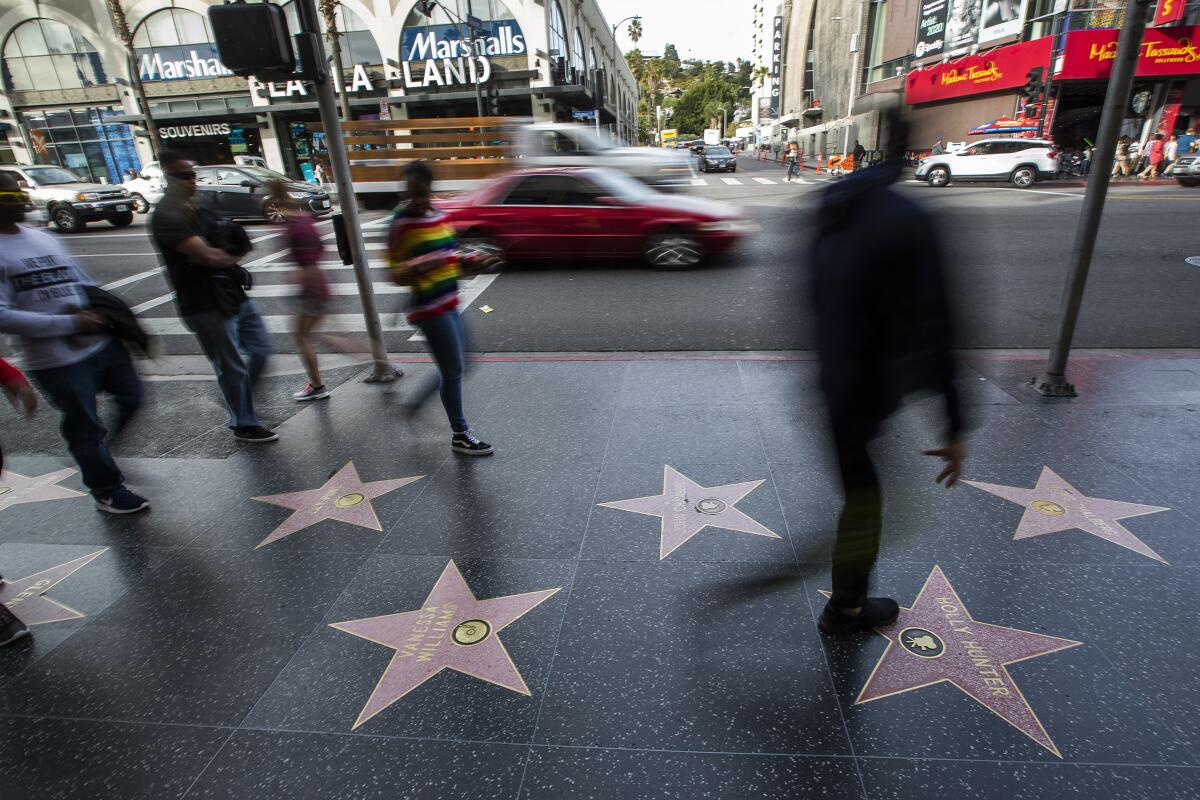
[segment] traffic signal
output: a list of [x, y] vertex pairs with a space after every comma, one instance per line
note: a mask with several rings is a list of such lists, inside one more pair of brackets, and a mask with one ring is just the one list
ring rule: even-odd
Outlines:
[[271, 3], [250, 4], [245, 2], [209, 6], [208, 16], [221, 61], [234, 74], [244, 77], [254, 76], [264, 80], [284, 80], [294, 77], [296, 64], [292, 41], [282, 7]]
[[416, 4], [417, 9], [425, 16], [432, 16], [435, 9], [436, 4], [435, 0], [418, 0]]
[[490, 116], [501, 116], [500, 101], [500, 94], [499, 87], [494, 84], [488, 84], [486, 90], [488, 105], [488, 112]]
[[1041, 100], [1041, 94], [1043, 87], [1043, 83], [1044, 67], [1034, 67], [1029, 70], [1026, 77], [1026, 82], [1022, 91], [1024, 105], [1029, 106], [1038, 104]]

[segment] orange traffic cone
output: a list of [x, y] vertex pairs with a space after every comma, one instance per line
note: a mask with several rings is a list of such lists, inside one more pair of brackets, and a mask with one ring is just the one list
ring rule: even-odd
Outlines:
[[817, 159], [817, 165], [816, 163], [815, 173], [819, 174], [822, 170], [822, 155], [818, 152]]

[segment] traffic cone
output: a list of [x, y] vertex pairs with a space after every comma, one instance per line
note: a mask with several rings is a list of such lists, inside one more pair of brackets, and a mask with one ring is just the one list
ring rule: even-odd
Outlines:
[[822, 170], [822, 156], [819, 152], [817, 155], [817, 161], [815, 171], [818, 175]]

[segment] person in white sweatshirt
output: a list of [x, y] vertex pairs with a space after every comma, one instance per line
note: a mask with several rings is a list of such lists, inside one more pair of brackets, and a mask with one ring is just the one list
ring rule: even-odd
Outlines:
[[89, 310], [83, 287], [95, 283], [52, 234], [20, 225], [24, 219], [27, 197], [12, 174], [0, 172], [0, 333], [14, 334], [20, 342], [25, 370], [48, 400], [62, 413], [62, 433], [99, 510], [113, 514], [130, 514], [149, 509], [149, 501], [129, 490], [105, 442], [107, 432], [98, 415], [97, 393], [103, 391], [112, 395], [118, 404], [122, 426], [139, 409], [142, 397], [141, 382], [123, 345], [104, 333], [105, 319]]

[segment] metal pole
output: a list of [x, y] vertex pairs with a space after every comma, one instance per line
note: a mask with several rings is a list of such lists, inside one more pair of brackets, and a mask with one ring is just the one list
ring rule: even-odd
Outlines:
[[[472, 62], [478, 55], [476, 45], [477, 43], [475, 29], [471, 27], [470, 20], [473, 16], [472, 0], [468, 0], [467, 6], [468, 14], [468, 30], [470, 34], [470, 49]], [[475, 86], [475, 91], [477, 111], [477, 117], [484, 117], [483, 109], [482, 92], [480, 83], [477, 78], [474, 82]]]
[[[314, 83], [321, 118], [326, 135], [331, 168], [345, 222], [356, 279], [369, 339], [374, 368], [366, 382], [392, 382], [399, 376], [389, 361], [383, 341], [381, 324], [375, 300], [346, 150], [340, 125], [337, 100], [331, 81], [327, 78]], [[319, 33], [315, 0], [297, 0], [297, 8], [302, 32]], [[319, 37], [322, 62], [325, 57], [323, 39]]]
[[1128, 5], [1125, 21], [1120, 34], [1116, 57], [1106, 94], [1092, 162], [1102, 166], [1092, 172], [1088, 182], [1074, 242], [1068, 276], [1062, 299], [1059, 331], [1044, 374], [1032, 381], [1039, 395], [1055, 397], [1072, 397], [1076, 395], [1075, 387], [1066, 380], [1066, 369], [1103, 210], [1118, 137], [1130, 95], [1145, 27], [1150, 0], [1134, 0]]
[[1058, 39], [1064, 14], [1066, 9], [1056, 14], [1052, 20], [1051, 29], [1051, 48], [1049, 62], [1046, 68], [1043, 83], [1042, 94], [1043, 100], [1038, 119], [1036, 135], [1038, 139], [1043, 138], [1045, 131], [1045, 122], [1049, 112], [1052, 88], [1052, 78], [1056, 61]]

